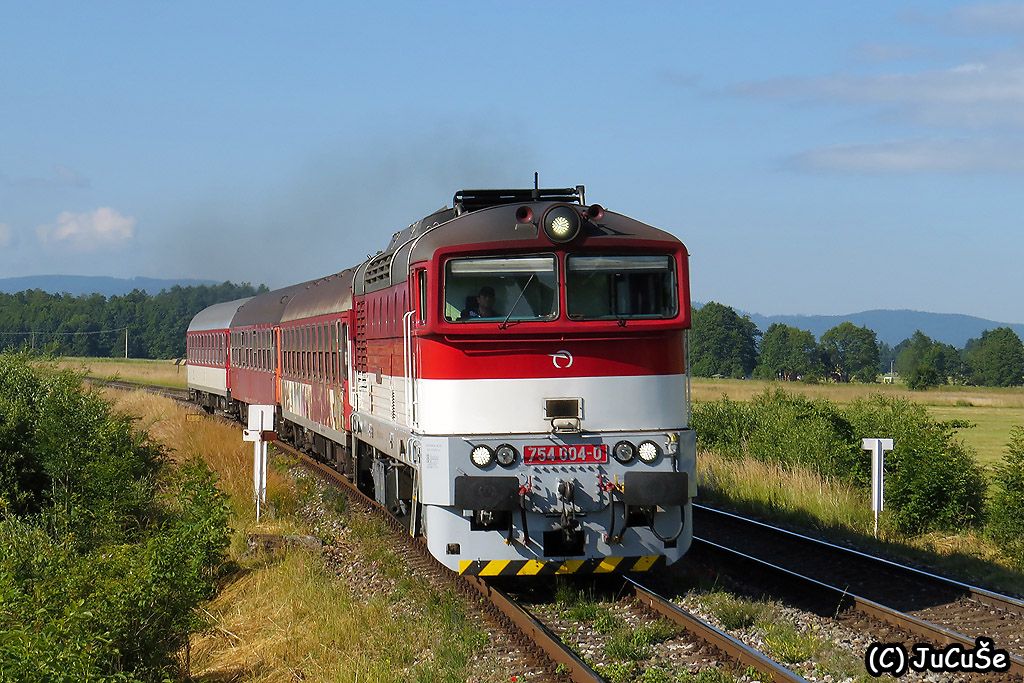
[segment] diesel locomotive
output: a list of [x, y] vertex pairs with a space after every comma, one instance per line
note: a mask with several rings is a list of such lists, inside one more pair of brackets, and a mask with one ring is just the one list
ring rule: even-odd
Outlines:
[[243, 417], [249, 404], [275, 404], [280, 436], [333, 465], [405, 523], [412, 535], [424, 536], [432, 555], [456, 572], [488, 576], [648, 570], [681, 557], [689, 547], [692, 530], [690, 506], [695, 493], [695, 436], [689, 425], [689, 388], [686, 345], [691, 316], [687, 248], [671, 234], [586, 201], [583, 186], [561, 189], [461, 190], [451, 204], [394, 234], [385, 250], [344, 271], [241, 300], [218, 304], [197, 314], [187, 330], [188, 381], [192, 399], [207, 408]]

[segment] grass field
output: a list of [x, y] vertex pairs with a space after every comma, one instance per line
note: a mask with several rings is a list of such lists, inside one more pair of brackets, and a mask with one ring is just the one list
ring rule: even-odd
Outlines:
[[1012, 426], [1024, 424], [1024, 387], [1004, 388], [949, 386], [922, 391], [912, 391], [901, 385], [863, 384], [806, 384], [795, 382], [775, 382], [759, 380], [716, 380], [699, 378], [692, 380], [693, 401], [710, 401], [726, 396], [734, 400], [747, 400], [766, 389], [777, 388], [814, 398], [823, 398], [839, 403], [846, 403], [875, 394], [898, 397], [925, 405], [938, 420], [964, 420], [975, 424], [973, 428], [962, 430], [959, 435], [965, 443], [975, 449], [979, 462], [988, 465], [1001, 460]]
[[[1000, 460], [1012, 426], [1024, 423], [1024, 388], [997, 388], [950, 386], [914, 392], [901, 385], [863, 384], [846, 385], [789, 383], [754, 380], [706, 379], [698, 378], [691, 381], [694, 401], [710, 401], [726, 396], [735, 400], [747, 400], [768, 388], [782, 388], [789, 392], [845, 403], [877, 393], [904, 398], [927, 406], [937, 418], [966, 420], [977, 425], [960, 433], [961, 439], [976, 450], [980, 463], [988, 465]], [[83, 370], [94, 377], [178, 388], [186, 387], [186, 368], [167, 360], [132, 360], [101, 358], [63, 358], [58, 361], [63, 366]]]
[[184, 388], [188, 385], [185, 365], [176, 366], [172, 360], [121, 359], [101, 358], [65, 357], [58, 359], [58, 366], [84, 371], [89, 376], [104, 379], [116, 379], [121, 381], [177, 388]]

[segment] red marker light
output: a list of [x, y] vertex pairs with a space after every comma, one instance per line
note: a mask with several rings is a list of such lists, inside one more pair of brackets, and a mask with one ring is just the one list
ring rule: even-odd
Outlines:
[[527, 206], [520, 206], [516, 211], [516, 217], [517, 223], [523, 224], [532, 222], [533, 218], [533, 211], [531, 207]]
[[604, 217], [605, 211], [601, 205], [597, 204], [591, 204], [587, 209], [586, 214], [588, 219], [593, 220], [600, 220]]

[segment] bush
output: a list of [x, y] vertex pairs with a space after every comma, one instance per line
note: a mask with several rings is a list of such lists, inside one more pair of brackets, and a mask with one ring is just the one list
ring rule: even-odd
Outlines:
[[1003, 461], [994, 468], [993, 496], [990, 505], [988, 530], [990, 535], [1003, 546], [1003, 551], [1020, 568], [1024, 569], [1024, 426], [1016, 426], [1011, 431], [1010, 438]]
[[[195, 606], [213, 593], [216, 572], [228, 542], [226, 498], [216, 487], [213, 473], [201, 462], [187, 462], [176, 470], [169, 468], [162, 452], [145, 434], [134, 431], [129, 417], [114, 414], [98, 395], [83, 388], [77, 376], [34, 369], [25, 357], [0, 356], [0, 433], [10, 437], [0, 458], [0, 498], [5, 502], [0, 512], [0, 681], [166, 680], [177, 676], [177, 654], [196, 625]], [[20, 476], [19, 468], [32, 473], [31, 477]]]
[[764, 391], [745, 404], [727, 399], [694, 405], [692, 422], [702, 447], [734, 457], [748, 455], [762, 461], [773, 462], [786, 466], [801, 465], [825, 475], [848, 481], [865, 481], [868, 475], [866, 463], [858, 448], [854, 448], [852, 427], [832, 401], [811, 399], [777, 389]]
[[956, 429], [964, 427], [964, 423], [934, 421], [923, 406], [901, 399], [878, 395], [853, 402], [846, 412], [858, 438], [882, 437], [894, 439], [894, 450], [886, 455], [885, 504], [891, 522], [897, 530], [906, 533], [920, 533], [936, 529], [958, 529], [978, 522], [981, 514], [985, 488], [984, 474], [969, 449], [954, 438]]
[[842, 410], [830, 401], [810, 399], [777, 389], [764, 391], [747, 403], [726, 399], [694, 405], [692, 421], [701, 447], [729, 457], [747, 456], [787, 467], [799, 465], [824, 476], [865, 488], [869, 486], [870, 455], [861, 450], [861, 439], [871, 437], [894, 438], [895, 450], [886, 455], [886, 506], [890, 523], [901, 533], [919, 533], [935, 529], [957, 529], [980, 521], [985, 487], [983, 474], [968, 447], [954, 438], [956, 430], [970, 425], [963, 423], [934, 421], [924, 407], [905, 400], [878, 395], [853, 402]]

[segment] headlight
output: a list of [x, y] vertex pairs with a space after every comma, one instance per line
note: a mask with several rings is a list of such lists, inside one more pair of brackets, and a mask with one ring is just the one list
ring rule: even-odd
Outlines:
[[641, 461], [650, 464], [657, 460], [661, 454], [661, 450], [655, 442], [651, 441], [644, 441], [638, 447], [638, 455]]
[[631, 461], [636, 453], [636, 449], [633, 444], [627, 441], [620, 441], [613, 447], [613, 455], [618, 462], [625, 464]]
[[573, 209], [566, 206], [557, 206], [548, 211], [544, 220], [544, 229], [546, 234], [553, 242], [562, 243], [568, 242], [575, 238], [579, 232], [581, 224], [580, 215]]
[[511, 466], [516, 462], [517, 452], [513, 446], [506, 444], [501, 444], [495, 450], [495, 456], [498, 463], [505, 467]]
[[494, 459], [494, 453], [487, 445], [479, 445], [474, 447], [471, 453], [471, 459], [474, 465], [478, 467], [483, 468], [491, 464]]

